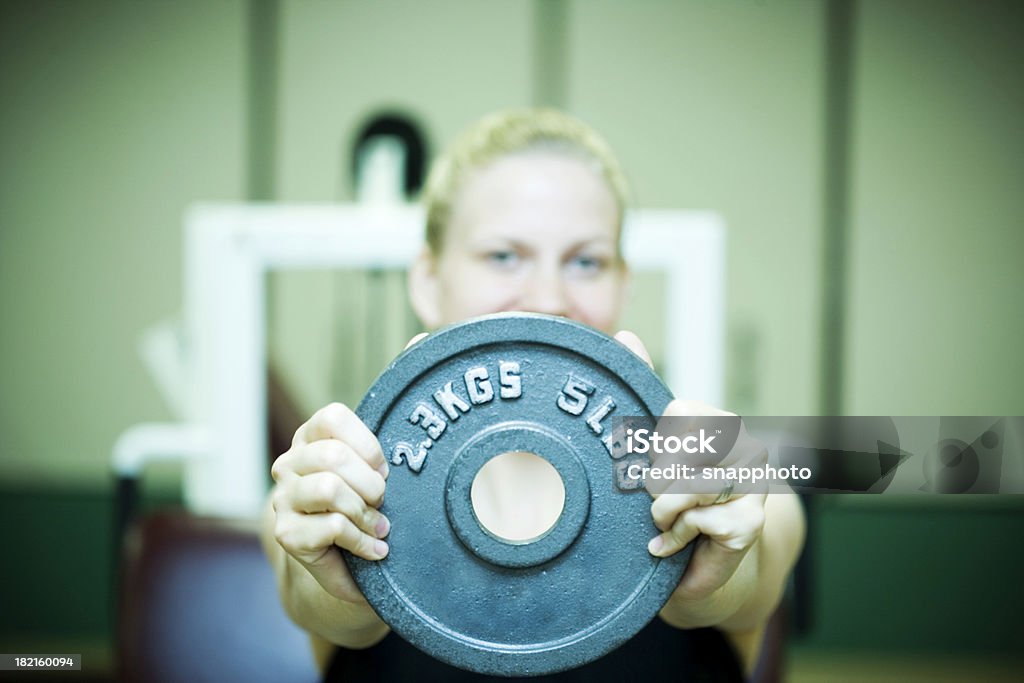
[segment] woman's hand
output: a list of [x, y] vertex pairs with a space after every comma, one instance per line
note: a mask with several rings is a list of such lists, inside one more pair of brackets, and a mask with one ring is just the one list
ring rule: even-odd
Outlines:
[[[684, 576], [672, 597], [672, 601], [695, 601], [707, 598], [727, 583], [760, 536], [765, 522], [765, 493], [733, 493], [723, 485], [723, 490], [705, 492], [694, 486], [684, 486], [685, 492], [667, 491], [656, 495], [651, 510], [655, 526], [663, 532], [649, 541], [648, 549], [654, 556], [665, 557], [673, 555], [701, 536]], [[735, 417], [735, 415], [696, 401], [684, 401], [675, 399], [666, 407], [664, 417]], [[652, 366], [651, 358], [641, 340], [632, 332], [622, 331], [614, 337]], [[740, 439], [747, 439], [742, 429], [732, 451], [747, 451], [749, 447], [740, 448]]]
[[[679, 551], [691, 542], [697, 543], [688, 568], [672, 597], [673, 601], [683, 603], [699, 601], [710, 597], [731, 579], [748, 553], [758, 541], [764, 528], [766, 494], [760, 492], [734, 493], [731, 485], [723, 484], [721, 491], [666, 492], [656, 496], [651, 509], [655, 525], [663, 532], [651, 540], [647, 548], [654, 556], [667, 557]], [[698, 402], [675, 400], [665, 410], [665, 417], [735, 417], [735, 415]], [[738, 443], [747, 438], [741, 427]], [[749, 452], [749, 448], [737, 447], [732, 450]]]
[[388, 547], [384, 540], [390, 529], [390, 522], [378, 510], [385, 493], [388, 468], [377, 439], [351, 409], [339, 403], [333, 403], [320, 410], [296, 431], [291, 448], [277, 459], [271, 470], [276, 485], [271, 499], [274, 512], [273, 536], [285, 552], [304, 567], [328, 594], [345, 602], [366, 604], [348, 570], [336, 545], [368, 560], [378, 560], [387, 555]]
[[[271, 469], [275, 483], [264, 517], [262, 543], [276, 575], [283, 604], [292, 620], [310, 633], [319, 664], [325, 667], [337, 645], [355, 649], [373, 646], [387, 634], [388, 628], [373, 611], [350, 574], [338, 548], [344, 548], [365, 559], [378, 560], [387, 555], [390, 523], [378, 510], [385, 493], [388, 468], [377, 438], [348, 407], [335, 403], [324, 407], [296, 431], [290, 449], [279, 457]], [[425, 335], [417, 335], [409, 342], [410, 346]]]
[[[742, 653], [749, 669], [756, 654], [761, 630], [780, 600], [786, 579], [795, 562], [803, 543], [804, 521], [802, 510], [794, 495], [784, 493], [768, 495], [749, 486], [732, 487], [724, 483], [721, 489], [709, 491], [694, 486], [684, 487], [684, 492], [669, 491], [656, 495], [651, 510], [655, 526], [662, 532], [648, 542], [649, 552], [660, 557], [671, 556], [693, 541], [696, 545], [686, 572], [661, 614], [668, 623], [681, 628], [716, 626], [727, 632]], [[730, 413], [697, 402], [675, 400], [666, 408], [666, 417], [735, 417]], [[727, 460], [738, 459], [748, 465], [767, 455], [752, 442], [741, 427]], [[650, 357], [639, 338], [630, 332], [619, 332], [615, 338], [651, 365]]]

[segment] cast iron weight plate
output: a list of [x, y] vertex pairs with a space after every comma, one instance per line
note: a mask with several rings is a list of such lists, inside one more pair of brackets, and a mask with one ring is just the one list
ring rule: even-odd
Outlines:
[[[439, 330], [404, 352], [378, 377], [356, 412], [377, 436], [391, 467], [382, 511], [392, 521], [389, 556], [377, 563], [343, 553], [354, 578], [375, 611], [403, 638], [436, 658], [475, 672], [511, 676], [541, 675], [581, 666], [627, 641], [653, 619], [680, 580], [692, 552], [690, 547], [665, 560], [651, 556], [645, 546], [658, 531], [650, 515], [651, 499], [643, 489], [630, 492], [617, 488], [609, 440], [613, 416], [651, 416], [651, 427], [671, 399], [671, 393], [645, 363], [617, 341], [593, 329], [567, 319], [535, 314], [509, 313], [486, 316]], [[563, 478], [566, 496], [562, 514], [552, 529], [531, 542], [509, 543], [482, 529], [473, 513], [468, 490], [477, 472], [493, 455], [516, 450], [533, 452], [547, 459]]]

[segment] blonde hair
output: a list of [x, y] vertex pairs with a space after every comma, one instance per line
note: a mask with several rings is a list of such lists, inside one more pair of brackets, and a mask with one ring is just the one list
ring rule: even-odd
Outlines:
[[615, 197], [618, 208], [619, 235], [628, 198], [628, 185], [618, 162], [607, 143], [591, 128], [579, 120], [557, 110], [540, 108], [523, 108], [496, 112], [483, 118], [462, 133], [445, 153], [432, 164], [423, 195], [427, 215], [426, 241], [433, 254], [441, 255], [453, 201], [470, 171], [481, 168], [503, 156], [524, 151], [551, 151], [576, 157], [593, 167], [604, 179]]

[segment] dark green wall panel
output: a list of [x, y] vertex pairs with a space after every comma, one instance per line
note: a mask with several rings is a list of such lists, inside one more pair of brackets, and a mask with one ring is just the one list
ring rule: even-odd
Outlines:
[[1024, 506], [1003, 503], [1006, 498], [973, 506], [957, 501], [922, 506], [870, 500], [871, 506], [826, 504], [817, 517], [818, 544], [812, 549], [816, 585], [813, 612], [814, 625], [805, 644], [833, 649], [866, 649], [896, 652], [1020, 652], [1020, 612], [1024, 604]]

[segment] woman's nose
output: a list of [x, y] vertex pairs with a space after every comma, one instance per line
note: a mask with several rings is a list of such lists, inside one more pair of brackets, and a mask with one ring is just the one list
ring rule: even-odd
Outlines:
[[559, 316], [569, 316], [568, 298], [564, 281], [559, 268], [545, 267], [534, 272], [526, 284], [524, 294], [520, 303], [523, 310], [533, 312]]

